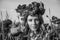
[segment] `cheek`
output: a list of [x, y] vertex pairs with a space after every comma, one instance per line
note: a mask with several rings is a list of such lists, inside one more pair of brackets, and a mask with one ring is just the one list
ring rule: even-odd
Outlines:
[[30, 29], [32, 28], [31, 23], [32, 22], [27, 21], [27, 23]]
[[28, 25], [31, 26], [32, 22], [27, 21]]
[[39, 21], [36, 21], [37, 26], [39, 23]]

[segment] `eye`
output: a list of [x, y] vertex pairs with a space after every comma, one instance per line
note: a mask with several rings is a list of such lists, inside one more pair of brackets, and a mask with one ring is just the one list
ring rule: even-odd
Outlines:
[[32, 21], [32, 19], [29, 19], [29, 21]]

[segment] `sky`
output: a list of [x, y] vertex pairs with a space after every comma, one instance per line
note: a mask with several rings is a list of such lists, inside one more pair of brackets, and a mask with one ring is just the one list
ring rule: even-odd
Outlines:
[[[59, 18], [60, 18], [60, 0], [0, 0], [0, 17], [1, 15], [1, 11], [3, 15], [3, 21], [6, 17], [5, 18], [6, 14], [6, 10], [8, 14], [10, 18], [10, 19], [14, 21], [14, 20], [18, 20], [17, 15], [18, 15], [15, 11], [15, 10], [19, 4], [27, 4], [27, 5], [33, 1], [37, 1], [38, 2], [42, 1], [44, 3], [45, 9], [45, 13], [43, 17], [44, 17], [44, 20], [48, 20], [50, 19], [46, 18], [46, 15], [49, 15], [53, 16], [53, 15]], [[49, 7], [50, 9], [50, 15], [49, 13]], [[0, 18], [1, 20], [1, 16]]]

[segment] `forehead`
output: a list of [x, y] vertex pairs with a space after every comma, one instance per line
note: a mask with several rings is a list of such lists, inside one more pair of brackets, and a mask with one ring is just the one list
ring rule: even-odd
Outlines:
[[32, 16], [30, 15], [26, 18], [29, 19], [38, 19], [38, 16]]

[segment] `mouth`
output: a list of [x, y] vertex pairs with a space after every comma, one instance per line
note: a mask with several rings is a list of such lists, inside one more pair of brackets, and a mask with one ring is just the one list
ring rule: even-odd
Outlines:
[[32, 26], [34, 28], [38, 28], [36, 26]]
[[34, 23], [32, 26], [36, 26]]

